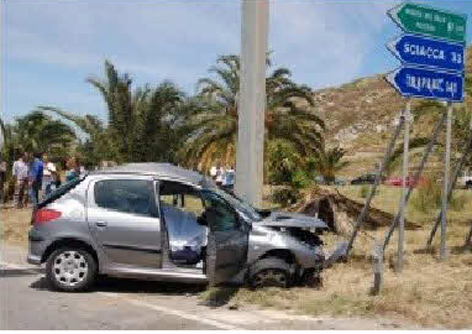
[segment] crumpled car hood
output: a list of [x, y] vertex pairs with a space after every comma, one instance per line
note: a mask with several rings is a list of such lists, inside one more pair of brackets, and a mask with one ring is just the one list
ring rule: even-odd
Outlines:
[[328, 229], [328, 225], [323, 221], [317, 218], [311, 217], [306, 215], [295, 213], [277, 211], [273, 211], [268, 217], [261, 221], [257, 223], [258, 226], [279, 227], [292, 227], [307, 228], [324, 229]]

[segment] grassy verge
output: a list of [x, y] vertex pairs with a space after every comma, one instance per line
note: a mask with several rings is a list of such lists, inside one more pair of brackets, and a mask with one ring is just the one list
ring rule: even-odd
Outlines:
[[[425, 252], [424, 248], [431, 226], [431, 221], [436, 217], [437, 209], [427, 213], [419, 212], [410, 206], [407, 215], [409, 219], [423, 224], [425, 228], [413, 231], [406, 231], [406, 243], [405, 268], [402, 274], [396, 274], [393, 270], [397, 240], [395, 234], [386, 253], [384, 284], [380, 296], [370, 296], [369, 291], [373, 284], [373, 274], [370, 256], [375, 239], [382, 239], [386, 229], [362, 233], [354, 245], [354, 249], [348, 262], [335, 264], [332, 268], [325, 270], [323, 275], [324, 285], [321, 290], [305, 288], [294, 288], [289, 290], [275, 289], [268, 289], [255, 292], [244, 288], [229, 292], [213, 291], [202, 295], [202, 299], [209, 298], [215, 300], [221, 295], [229, 305], [257, 305], [316, 316], [385, 317], [429, 327], [468, 328], [472, 327], [472, 276], [472, 253], [470, 248], [463, 248], [464, 242], [472, 217], [472, 201], [471, 193], [463, 192], [468, 201], [461, 211], [449, 211], [448, 240], [449, 260], [441, 263], [437, 256], [438, 237], [432, 253]], [[400, 188], [381, 186], [372, 206], [379, 208], [395, 214], [400, 196]], [[363, 203], [358, 187], [339, 187], [340, 191], [347, 196]], [[332, 235], [325, 235], [326, 248], [332, 247], [343, 237]]]

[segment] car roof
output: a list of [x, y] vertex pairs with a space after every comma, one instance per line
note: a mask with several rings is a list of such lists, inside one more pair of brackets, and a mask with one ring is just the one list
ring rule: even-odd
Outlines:
[[188, 170], [184, 168], [167, 163], [127, 163], [119, 166], [106, 168], [90, 173], [91, 175], [104, 174], [133, 174], [155, 176], [160, 178], [177, 180], [192, 184], [199, 185], [205, 180], [204, 176], [197, 172]]

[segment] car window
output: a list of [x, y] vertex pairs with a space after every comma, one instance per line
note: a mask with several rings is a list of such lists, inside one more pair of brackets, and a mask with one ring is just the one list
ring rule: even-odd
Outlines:
[[152, 216], [153, 212], [153, 200], [154, 196], [151, 182], [144, 180], [106, 180], [102, 181], [99, 181], [95, 184], [94, 195], [97, 206], [107, 209], [115, 210], [120, 212]]
[[232, 207], [222, 198], [213, 192], [211, 191], [202, 191], [201, 193], [205, 203], [205, 217], [211, 230], [216, 231], [230, 231], [239, 229], [239, 224], [236, 213]]
[[190, 213], [197, 217], [203, 213], [205, 209], [201, 198], [198, 193], [198, 191], [191, 187], [177, 182], [165, 181], [161, 181], [160, 184], [159, 195], [161, 206], [171, 206], [185, 212]]

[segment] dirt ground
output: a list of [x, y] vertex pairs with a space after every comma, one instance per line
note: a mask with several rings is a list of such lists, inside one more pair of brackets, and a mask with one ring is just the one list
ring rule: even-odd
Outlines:
[[28, 241], [28, 232], [30, 228], [31, 218], [31, 209], [2, 208], [0, 218], [0, 239], [10, 244], [26, 246]]

